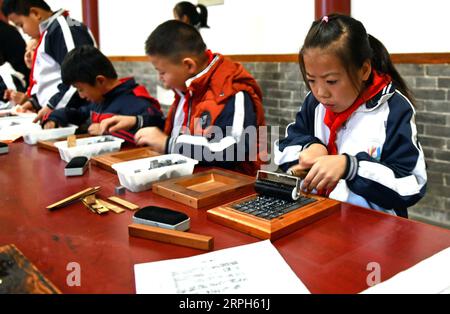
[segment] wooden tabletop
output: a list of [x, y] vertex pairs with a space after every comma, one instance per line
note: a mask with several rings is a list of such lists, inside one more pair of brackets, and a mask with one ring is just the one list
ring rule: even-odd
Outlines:
[[[101, 186], [99, 196], [105, 199], [114, 194], [114, 187], [118, 185], [118, 178], [111, 173], [93, 166], [81, 177], [64, 177], [64, 164], [57, 153], [20, 143], [10, 144], [10, 154], [0, 155], [0, 245], [15, 244], [32, 263], [64, 293], [135, 293], [133, 264], [191, 256], [204, 253], [204, 251], [142, 239], [129, 237], [127, 227], [131, 222], [133, 213], [129, 210], [122, 214], [109, 213], [102, 216], [92, 213], [79, 202], [52, 212], [47, 210], [46, 206], [88, 187]], [[450, 246], [450, 231], [429, 225], [400, 218], [345, 204], [341, 210], [332, 215], [273, 242], [275, 246], [290, 266], [312, 293], [357, 293], [367, 288], [366, 279], [372, 270], [366, 270], [368, 263], [377, 262], [381, 267], [381, 279], [385, 280], [441, 250]], [[183, 211], [191, 217], [191, 232], [214, 237], [215, 250], [256, 242], [258, 239], [207, 220], [205, 210], [194, 209], [154, 194], [150, 191], [132, 193], [127, 191], [123, 198], [141, 206], [155, 205]], [[69, 287], [65, 281], [70, 271], [65, 269], [70, 262], [77, 262], [81, 267], [81, 287]]]

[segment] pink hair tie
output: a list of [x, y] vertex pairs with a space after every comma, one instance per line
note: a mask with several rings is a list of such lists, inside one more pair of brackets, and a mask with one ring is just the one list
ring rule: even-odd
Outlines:
[[329, 19], [327, 15], [325, 15], [324, 17], [323, 15], [322, 22], [328, 23]]

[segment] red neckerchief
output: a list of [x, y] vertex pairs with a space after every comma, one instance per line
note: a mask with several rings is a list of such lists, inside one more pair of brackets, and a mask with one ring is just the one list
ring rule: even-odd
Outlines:
[[[192, 97], [191, 92], [189, 89], [186, 93], [184, 93], [185, 100], [183, 106], [184, 117], [183, 124], [183, 130], [186, 126], [187, 127], [189, 111], [189, 106], [190, 98]], [[208, 59], [208, 65], [211, 63], [214, 58], [214, 55], [211, 50], [210, 51], [209, 49], [205, 51], [205, 53]]]
[[372, 72], [373, 80], [372, 84], [362, 91], [358, 97], [350, 107], [344, 111], [340, 113], [335, 113], [327, 108], [325, 114], [324, 121], [325, 125], [329, 128], [330, 134], [328, 143], [327, 148], [330, 155], [337, 155], [336, 139], [337, 133], [342, 125], [344, 124], [351, 115], [354, 112], [363, 104], [375, 96], [387, 85], [391, 82], [391, 77], [386, 74], [380, 74], [373, 70]]
[[29, 78], [29, 86], [27, 90], [27, 96], [30, 97], [31, 97], [31, 91], [34, 86], [37, 82], [34, 78], [34, 71], [36, 60], [37, 55], [39, 47], [40, 46], [46, 31], [44, 31], [41, 35], [38, 43], [36, 47], [34, 52], [32, 65]]

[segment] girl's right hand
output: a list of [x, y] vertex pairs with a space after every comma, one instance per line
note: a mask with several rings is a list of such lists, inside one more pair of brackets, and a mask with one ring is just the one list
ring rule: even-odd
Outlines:
[[309, 168], [310, 170], [319, 157], [328, 155], [328, 152], [325, 146], [320, 144], [312, 144], [306, 149], [302, 151], [299, 155], [299, 162], [295, 165], [290, 168], [287, 172], [288, 174], [300, 177], [305, 177]]

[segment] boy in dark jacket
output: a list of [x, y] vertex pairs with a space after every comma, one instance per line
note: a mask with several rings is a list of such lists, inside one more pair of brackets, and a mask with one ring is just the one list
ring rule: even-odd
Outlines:
[[[96, 48], [91, 46], [81, 46], [69, 52], [62, 65], [62, 79], [65, 84], [75, 86], [80, 96], [88, 101], [89, 105], [78, 108], [68, 107], [54, 111], [44, 119], [44, 128], [53, 128], [59, 126], [65, 126], [70, 123], [78, 125], [87, 125], [89, 134], [100, 135], [99, 128], [100, 122], [115, 115], [149, 115], [159, 122], [156, 126], [163, 128], [164, 122], [158, 101], [150, 96], [145, 87], [137, 84], [133, 78], [118, 79], [117, 74], [110, 60]], [[127, 131], [121, 130], [112, 134], [134, 144], [134, 134], [136, 130], [131, 129]]]

